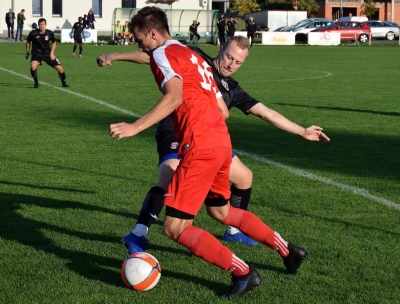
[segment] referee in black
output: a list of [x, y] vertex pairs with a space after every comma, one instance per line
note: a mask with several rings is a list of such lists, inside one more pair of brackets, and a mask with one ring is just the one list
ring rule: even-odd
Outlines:
[[[54, 53], [56, 48], [56, 39], [54, 33], [51, 31], [46, 29], [47, 24], [46, 19], [40, 18], [38, 22], [38, 29], [32, 30], [29, 34], [27, 38], [26, 47], [26, 59], [28, 59], [30, 54], [30, 48], [32, 43], [32, 55], [30, 64], [31, 68], [31, 74], [34, 80], [34, 89], [39, 87], [37, 68], [43, 60], [50, 66], [57, 70], [62, 83], [62, 87], [69, 87], [66, 82], [66, 76], [62, 67], [59, 61], [56, 57]], [[50, 41], [52, 42], [50, 48]]]
[[85, 37], [84, 36], [84, 26], [82, 17], [78, 17], [78, 22], [75, 22], [71, 30], [70, 36], [72, 39], [72, 34], [74, 38], [74, 45], [73, 50], [72, 57], [75, 57], [75, 53], [77, 45], [79, 44], [79, 56], [81, 59], [82, 55], [82, 34], [84, 38], [84, 41], [86, 41]]

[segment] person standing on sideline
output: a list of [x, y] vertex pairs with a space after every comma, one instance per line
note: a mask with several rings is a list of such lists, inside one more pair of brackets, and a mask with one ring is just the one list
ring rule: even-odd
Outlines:
[[193, 22], [190, 26], [189, 28], [190, 36], [190, 42], [188, 43], [192, 44], [193, 37], [195, 36], [197, 39], [197, 44], [199, 44], [200, 36], [197, 32], [197, 28], [200, 24], [197, 20], [193, 20]]
[[81, 59], [82, 55], [82, 36], [84, 37], [84, 41], [86, 41], [84, 34], [84, 26], [82, 20], [83, 20], [82, 17], [78, 17], [78, 22], [75, 22], [70, 33], [71, 39], [73, 34], [74, 44], [72, 56], [74, 58], [77, 45], [79, 44], [79, 56]]
[[218, 20], [217, 22], [218, 32], [218, 36], [220, 43], [220, 44], [222, 47], [225, 43], [225, 31], [226, 25], [224, 15], [222, 14]]
[[250, 40], [251, 37], [251, 43], [250, 47], [252, 47], [254, 41], [255, 33], [257, 29], [256, 23], [254, 22], [254, 18], [251, 16], [250, 18], [246, 20], [247, 26], [247, 38]]
[[88, 29], [94, 29], [94, 25], [95, 19], [92, 8], [91, 8], [88, 13], [87, 18]]
[[235, 30], [236, 20], [232, 17], [231, 16], [230, 21], [227, 22], [226, 26], [226, 30], [230, 38], [234, 36], [235, 34]]
[[82, 22], [85, 30], [86, 29], [88, 28], [87, 18], [87, 14], [84, 14]]
[[[30, 72], [34, 81], [34, 89], [39, 87], [37, 67], [44, 61], [50, 66], [56, 69], [57, 71], [63, 87], [69, 87], [66, 82], [66, 76], [60, 62], [56, 57], [54, 53], [56, 48], [56, 39], [54, 33], [51, 31], [46, 29], [47, 24], [46, 19], [40, 18], [38, 21], [38, 29], [32, 30], [29, 34], [27, 38], [26, 47], [26, 59], [29, 59], [31, 45], [32, 43], [32, 55], [30, 64], [31, 68]], [[50, 41], [52, 42], [50, 49]]]
[[10, 8], [8, 13], [6, 13], [5, 20], [7, 25], [8, 31], [8, 38], [14, 39], [14, 26], [15, 14], [12, 9], [13, 8]]
[[160, 90], [165, 94], [151, 110], [133, 123], [118, 123], [110, 125], [109, 132], [112, 138], [119, 140], [126, 137], [131, 137], [148, 128], [167, 116], [171, 115], [177, 140], [181, 143], [178, 148], [180, 163], [174, 174], [164, 197], [166, 212], [164, 223], [164, 232], [169, 238], [190, 250], [192, 254], [224, 270], [229, 270], [233, 277], [228, 291], [221, 296], [228, 298], [238, 297], [260, 285], [262, 278], [253, 266], [248, 264], [236, 256], [230, 249], [223, 245], [210, 233], [193, 225], [193, 221], [204, 202], [210, 216], [220, 222], [237, 228], [257, 241], [276, 250], [284, 259], [286, 267], [296, 272], [302, 262], [293, 257], [290, 245], [256, 216], [248, 211], [231, 207], [229, 200], [229, 169], [232, 159], [232, 148], [226, 124], [217, 105], [221, 103], [221, 93], [216, 86], [210, 66], [201, 56], [172, 38], [169, 32], [167, 16], [159, 7], [145, 7], [137, 12], [129, 24], [140, 49], [149, 56], [150, 66]]
[[26, 19], [24, 15], [25, 10], [23, 8], [20, 13], [17, 16], [17, 32], [15, 38], [15, 43], [18, 39], [18, 32], [20, 35], [19, 41], [23, 41], [22, 36], [23, 27], [25, 19]]

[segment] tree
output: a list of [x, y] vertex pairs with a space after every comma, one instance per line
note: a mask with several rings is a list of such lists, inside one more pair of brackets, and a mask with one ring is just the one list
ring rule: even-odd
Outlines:
[[315, 0], [297, 0], [296, 5], [297, 3], [297, 10], [303, 10], [307, 11], [307, 16], [310, 17], [315, 17], [318, 11], [319, 7]]
[[375, 14], [376, 10], [376, 8], [373, 0], [365, 0], [363, 4], [361, 6], [361, 10], [360, 14], [363, 15], [363, 14], [368, 17], [369, 17], [370, 20], [370, 16]]
[[232, 0], [231, 3], [230, 8], [230, 12], [234, 12], [238, 13], [239, 16], [242, 16], [246, 14], [262, 10], [256, 0]]

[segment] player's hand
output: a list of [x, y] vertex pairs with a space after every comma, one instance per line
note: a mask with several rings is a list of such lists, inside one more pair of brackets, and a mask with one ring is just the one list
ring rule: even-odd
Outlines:
[[55, 60], [56, 58], [56, 56], [54, 54], [50, 53], [50, 58], [51, 60]]
[[305, 131], [302, 137], [309, 140], [314, 141], [329, 142], [330, 140], [330, 139], [327, 135], [322, 132], [323, 128], [316, 126], [313, 125], [305, 129]]
[[120, 123], [112, 124], [111, 124], [109, 128], [109, 133], [112, 138], [119, 140], [126, 137], [131, 137], [137, 135], [140, 131], [137, 127], [136, 125], [123, 122]]
[[26, 52], [25, 58], [28, 59], [30, 55], [30, 52]]
[[96, 58], [97, 65], [100, 67], [107, 67], [112, 65], [112, 63], [111, 56], [108, 54], [104, 54]]

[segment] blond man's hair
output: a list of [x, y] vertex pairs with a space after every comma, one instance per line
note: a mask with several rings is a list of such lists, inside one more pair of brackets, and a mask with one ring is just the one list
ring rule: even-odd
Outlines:
[[227, 48], [231, 43], [235, 43], [239, 48], [244, 49], [248, 49], [250, 45], [250, 41], [245, 37], [241, 36], [234, 36], [230, 38], [229, 38], [225, 44], [224, 43], [223, 49]]

